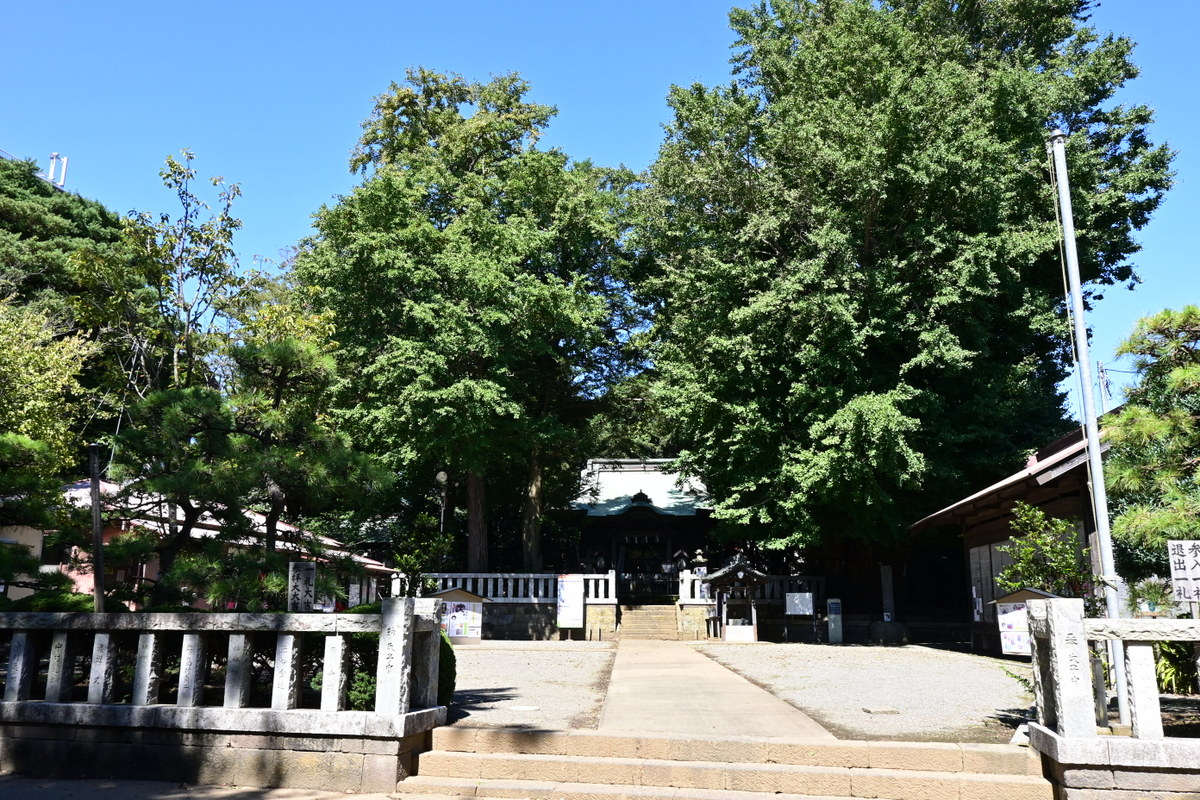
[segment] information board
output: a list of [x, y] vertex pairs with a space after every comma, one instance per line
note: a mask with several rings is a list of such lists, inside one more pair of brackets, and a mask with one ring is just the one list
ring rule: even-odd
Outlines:
[[1200, 603], [1200, 541], [1173, 541], [1167, 543], [1173, 598], [1179, 603]]
[[565, 628], [582, 628], [584, 624], [584, 583], [582, 575], [574, 574], [558, 575], [557, 584], [557, 625], [560, 629]]
[[785, 594], [785, 613], [788, 615], [799, 615], [810, 616], [814, 614], [813, 599], [813, 594], [810, 592], [790, 592]]
[[1028, 614], [1025, 602], [1016, 602], [1012, 603], [997, 603], [997, 617], [1003, 654], [1020, 655], [1031, 655], [1031, 647], [1028, 626]]

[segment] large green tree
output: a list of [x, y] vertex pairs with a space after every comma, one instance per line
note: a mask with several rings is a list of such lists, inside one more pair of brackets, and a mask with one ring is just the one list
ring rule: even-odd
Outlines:
[[1114, 507], [1113, 533], [1122, 555], [1122, 575], [1129, 580], [1155, 575], [1167, 575], [1167, 540], [1200, 540], [1200, 307], [1190, 305], [1178, 310], [1167, 310], [1143, 319], [1117, 352], [1135, 356], [1139, 380], [1121, 410], [1103, 426], [1111, 449], [1104, 467]]
[[485, 480], [489, 473], [524, 472], [523, 563], [533, 570], [540, 566], [540, 523], [548, 472], [565, 471], [596, 397], [618, 369], [624, 299], [620, 291], [625, 188], [633, 179], [627, 172], [600, 169], [535, 144], [555, 110], [526, 100], [527, 84], [512, 74], [479, 84], [418, 69], [378, 98], [351, 166], [367, 174], [361, 187], [317, 215], [318, 237], [300, 254], [296, 270], [302, 281], [321, 287], [321, 299], [334, 314], [343, 379], [340, 402], [358, 440], [412, 487], [429, 487], [439, 469], [467, 485], [468, 563], [473, 571], [487, 568]]
[[1068, 359], [1054, 205], [1047, 172], [1046, 135], [1056, 125], [1066, 130], [1083, 274], [1096, 300], [1103, 285], [1133, 282], [1134, 232], [1145, 224], [1170, 182], [1170, 150], [1148, 142], [1149, 108], [1114, 105], [1112, 94], [1136, 74], [1128, 39], [1097, 36], [1085, 23], [1088, 0], [780, 0], [733, 12], [736, 80], [727, 86], [674, 88], [668, 98], [674, 113], [646, 195], [643, 246], [656, 254], [661, 271], [646, 293], [658, 306], [654, 360], [661, 377], [658, 392], [684, 446], [683, 466], [703, 476], [717, 500], [716, 515], [734, 524], [755, 525], [774, 544], [854, 536], [886, 541], [898, 539], [905, 523], [1015, 466], [1025, 451], [1063, 430], [1061, 382]]

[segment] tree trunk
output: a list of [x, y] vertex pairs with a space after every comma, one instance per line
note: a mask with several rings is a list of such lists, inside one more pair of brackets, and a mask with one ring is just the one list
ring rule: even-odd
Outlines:
[[467, 489], [468, 537], [468, 572], [486, 572], [488, 568], [488, 550], [485, 495], [485, 482], [482, 476], [472, 471], [467, 473], [466, 484]]
[[268, 512], [265, 516], [264, 534], [265, 538], [265, 549], [268, 555], [272, 555], [276, 552], [277, 532], [277, 525], [282, 513], [285, 503], [283, 491], [269, 474], [265, 479], [268, 492], [269, 502]]
[[522, 560], [524, 570], [531, 572], [540, 572], [542, 568], [541, 529], [541, 517], [543, 498], [543, 470], [537, 453], [532, 453], [526, 495], [523, 502], [521, 520]]

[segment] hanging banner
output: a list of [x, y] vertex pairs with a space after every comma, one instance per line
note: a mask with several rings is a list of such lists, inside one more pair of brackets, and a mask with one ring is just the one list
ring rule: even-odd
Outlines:
[[584, 583], [583, 576], [578, 574], [559, 575], [557, 579], [557, 625], [560, 629], [567, 628], [582, 628], [584, 624]]

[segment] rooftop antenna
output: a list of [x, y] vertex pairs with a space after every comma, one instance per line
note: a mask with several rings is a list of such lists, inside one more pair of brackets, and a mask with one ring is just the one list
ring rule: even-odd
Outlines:
[[[48, 182], [61, 188], [64, 188], [68, 162], [68, 157], [62, 156], [56, 152], [50, 153], [50, 165], [45, 178]], [[56, 182], [55, 176], [56, 165], [61, 164], [61, 171]]]

